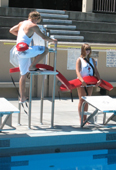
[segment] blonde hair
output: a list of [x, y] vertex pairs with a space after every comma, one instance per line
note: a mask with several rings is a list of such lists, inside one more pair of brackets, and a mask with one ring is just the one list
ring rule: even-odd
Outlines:
[[83, 44], [81, 48], [81, 56], [83, 59], [86, 55], [86, 49], [90, 49], [90, 52], [88, 56], [89, 58], [91, 54], [91, 48], [89, 44]]
[[33, 11], [29, 13], [28, 18], [29, 19], [37, 19], [35, 18], [40, 19], [41, 19], [41, 17], [40, 13], [36, 11]]

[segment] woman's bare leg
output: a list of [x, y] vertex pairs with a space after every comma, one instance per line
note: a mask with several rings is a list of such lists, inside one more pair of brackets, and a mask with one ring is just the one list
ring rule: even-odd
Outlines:
[[[80, 97], [85, 96], [86, 96], [86, 93], [84, 87], [79, 87], [77, 88], [79, 100], [78, 106], [78, 110], [80, 122], [81, 124], [81, 110], [82, 104], [84, 100]], [[93, 87], [87, 87], [88, 95], [89, 96], [91, 96], [92, 95]], [[84, 111], [88, 111], [88, 105], [86, 102], [84, 109]], [[83, 121], [85, 121], [87, 117], [85, 114], [84, 117]]]

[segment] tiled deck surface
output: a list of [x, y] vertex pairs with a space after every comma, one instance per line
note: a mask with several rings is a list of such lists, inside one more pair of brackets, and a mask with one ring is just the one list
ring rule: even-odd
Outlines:
[[[53, 129], [52, 127], [51, 129], [51, 108], [52, 104], [51, 102], [51, 98], [47, 98], [44, 100], [43, 119], [43, 123], [41, 126], [40, 121], [40, 104], [41, 100], [39, 99], [33, 99], [32, 102], [32, 110], [31, 129], [28, 129], [28, 119], [27, 115], [23, 112], [23, 108], [22, 110], [21, 117], [21, 125], [17, 125], [18, 119], [18, 114], [13, 114], [12, 117], [12, 125], [17, 129], [15, 130], [11, 130], [3, 131], [0, 135], [0, 149], [1, 151], [11, 149], [18, 148], [22, 149], [27, 148], [39, 148], [39, 152], [48, 152], [53, 152], [60, 147], [60, 151], [64, 151], [70, 148], [70, 149], [74, 150], [75, 147], [77, 149], [75, 150], [87, 149], [91, 143], [91, 147], [95, 147], [95, 143], [99, 144], [98, 148], [102, 146], [107, 147], [108, 143], [112, 141], [112, 147], [115, 147], [116, 139], [116, 125], [115, 127], [116, 122], [110, 121], [108, 125], [107, 126], [103, 128], [97, 127], [90, 125], [83, 127], [85, 128], [80, 128], [79, 118], [77, 109], [78, 107], [78, 99], [74, 99], [73, 103], [72, 101], [71, 103], [71, 99], [60, 99], [62, 100], [56, 99], [55, 102], [54, 125]], [[16, 100], [12, 100], [8, 99], [11, 103], [17, 107], [18, 107], [18, 101]], [[99, 115], [98, 118], [98, 123], [102, 123], [103, 119], [103, 115]], [[93, 111], [93, 107], [89, 106], [89, 110]], [[108, 117], [112, 114], [107, 114], [107, 118]], [[48, 151], [48, 147], [49, 147], [49, 151]], [[105, 143], [106, 145], [103, 144]], [[61, 147], [64, 146], [63, 148]], [[46, 147], [46, 151], [45, 150]]]

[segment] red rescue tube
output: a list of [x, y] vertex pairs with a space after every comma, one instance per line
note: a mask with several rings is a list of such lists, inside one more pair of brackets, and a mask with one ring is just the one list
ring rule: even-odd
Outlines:
[[[91, 85], [95, 85], [97, 83], [98, 79], [96, 77], [92, 76], [87, 76], [83, 78], [86, 83], [86, 84]], [[72, 88], [73, 89], [74, 89], [81, 86], [82, 84], [80, 80], [79, 79], [75, 79], [68, 82], [71, 84]], [[60, 87], [60, 90], [63, 91], [67, 91], [66, 87], [62, 84]]]
[[110, 91], [114, 88], [113, 87], [110, 83], [106, 81], [101, 79], [101, 82], [100, 87], [105, 89], [109, 91]]
[[[69, 81], [57, 70], [55, 70], [59, 73], [56, 76], [58, 79], [62, 84], [60, 87], [60, 90], [63, 91], [71, 91], [76, 88], [81, 86], [82, 84], [80, 80], [78, 79], [71, 80]], [[98, 79], [94, 76], [87, 76], [83, 78], [86, 83], [86, 84], [95, 85], [97, 83]], [[114, 88], [113, 87], [110, 83], [106, 81], [101, 79], [101, 82], [100, 87], [105, 89], [109, 91], [110, 91]], [[55, 69], [52, 66], [44, 64], [38, 64], [37, 63], [36, 68], [40, 68], [53, 71]], [[19, 67], [14, 67], [16, 68], [12, 68], [8, 71], [11, 73], [18, 72], [20, 72], [20, 71]]]
[[14, 67], [16, 68], [12, 68], [8, 71], [11, 73], [20, 72], [20, 71], [19, 67]]

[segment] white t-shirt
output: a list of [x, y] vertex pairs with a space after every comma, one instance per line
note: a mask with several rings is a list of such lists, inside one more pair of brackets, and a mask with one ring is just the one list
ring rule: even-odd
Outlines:
[[[81, 69], [80, 73], [82, 77], [89, 76], [93, 76], [93, 69], [90, 65], [90, 64], [85, 61], [82, 57], [79, 57], [79, 58], [81, 61]], [[89, 58], [89, 61], [92, 65], [94, 68], [93, 59], [91, 58]]]

